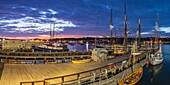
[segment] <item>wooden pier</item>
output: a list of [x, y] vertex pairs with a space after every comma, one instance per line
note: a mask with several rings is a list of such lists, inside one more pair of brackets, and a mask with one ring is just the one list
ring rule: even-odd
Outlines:
[[[123, 56], [119, 56], [114, 58], [114, 59], [103, 62], [94, 62], [83, 64], [61, 63], [63, 64], [38, 64], [34, 65], [28, 64], [4, 64], [4, 66], [0, 82], [0, 85], [48, 85], [67, 84], [74, 84], [87, 83], [91, 83], [91, 80], [91, 79], [96, 80], [97, 77], [93, 77], [96, 75], [96, 76], [99, 75], [104, 76], [109, 73], [110, 72], [115, 75], [115, 74], [119, 73], [126, 68], [128, 68], [129, 65], [130, 67], [130, 63], [127, 64], [122, 66], [121, 62], [125, 60], [127, 61], [129, 57], [129, 55], [125, 55]], [[137, 62], [146, 57], [147, 54], [143, 53], [145, 54], [143, 54], [137, 58], [136, 62]], [[87, 81], [89, 81], [90, 79], [90, 82]], [[106, 73], [107, 71], [108, 73]]]

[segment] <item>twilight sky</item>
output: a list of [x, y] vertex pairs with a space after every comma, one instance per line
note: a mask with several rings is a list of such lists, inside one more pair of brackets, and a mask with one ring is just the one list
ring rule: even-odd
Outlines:
[[[123, 36], [124, 22], [123, 24], [124, 16], [124, 0], [0, 0], [0, 36], [11, 37], [17, 38], [18, 37], [48, 37], [50, 28], [50, 23], [55, 23], [55, 28], [56, 36], [108, 36], [110, 33], [109, 25], [110, 19], [110, 8], [113, 12], [113, 21], [114, 29], [113, 33], [118, 37]], [[153, 36], [154, 30], [154, 26], [156, 21], [157, 13], [160, 15], [159, 20], [159, 30], [162, 36], [170, 36], [170, 9], [170, 0], [127, 0], [127, 14], [128, 28], [131, 32], [130, 36], [134, 36], [137, 26], [138, 19], [140, 18], [141, 22], [141, 26], [142, 36]]]

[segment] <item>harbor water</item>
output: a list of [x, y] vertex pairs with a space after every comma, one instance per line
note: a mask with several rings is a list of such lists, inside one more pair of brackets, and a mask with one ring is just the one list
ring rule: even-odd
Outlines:
[[[66, 44], [70, 52], [71, 51], [79, 51], [80, 53], [80, 51], [84, 52], [87, 51], [87, 45], [86, 44], [80, 45], [82, 44], [73, 44], [75, 45]], [[88, 50], [92, 50], [93, 48], [93, 47], [90, 43], [88, 46]]]
[[164, 44], [162, 47], [163, 54], [164, 60], [162, 64], [155, 66], [147, 66], [147, 64], [144, 68], [144, 71], [143, 76], [141, 80], [138, 84], [139, 85], [170, 85], [170, 45], [168, 44]]

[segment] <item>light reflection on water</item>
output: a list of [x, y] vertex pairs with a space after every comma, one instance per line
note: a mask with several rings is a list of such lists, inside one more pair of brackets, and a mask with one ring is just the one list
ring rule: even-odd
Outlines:
[[[86, 44], [80, 45], [82, 44], [73, 44], [75, 45], [66, 44], [70, 52], [71, 51], [80, 51], [85, 52], [86, 50]], [[89, 44], [89, 50], [92, 50], [93, 48], [93, 46]]]

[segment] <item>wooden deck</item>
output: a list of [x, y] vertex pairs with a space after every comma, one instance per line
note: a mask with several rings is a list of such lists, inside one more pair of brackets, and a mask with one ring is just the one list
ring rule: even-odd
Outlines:
[[1, 78], [0, 83], [0, 85], [18, 85], [21, 83], [19, 82], [30, 81], [36, 81], [43, 80], [43, 79], [55, 77], [67, 75], [81, 72], [97, 68], [108, 65], [110, 63], [114, 63], [120, 61], [121, 61], [128, 58], [128, 56], [120, 56], [110, 60], [109, 60], [105, 62], [94, 62], [83, 64], [74, 64], [70, 63], [54, 64], [39, 64], [34, 65], [28, 64], [5, 64], [4, 67]]

